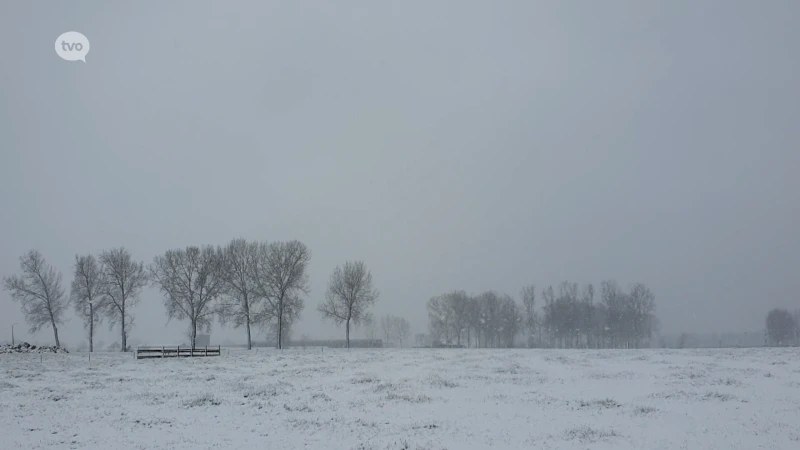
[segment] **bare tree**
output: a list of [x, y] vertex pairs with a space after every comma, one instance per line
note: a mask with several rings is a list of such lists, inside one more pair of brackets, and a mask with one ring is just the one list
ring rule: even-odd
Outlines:
[[[380, 322], [381, 326], [381, 330], [384, 338], [386, 342], [387, 346], [391, 346], [391, 342], [395, 335], [395, 328], [396, 324], [394, 316], [390, 314], [388, 314], [382, 317]], [[369, 323], [374, 322], [374, 320], [370, 318]]]
[[371, 274], [367, 269], [363, 261], [348, 262], [342, 267], [337, 267], [332, 274], [326, 294], [326, 301], [318, 307], [319, 312], [326, 318], [333, 320], [337, 325], [346, 324], [346, 346], [350, 348], [350, 324], [358, 325], [372, 317], [368, 309], [378, 300], [379, 292], [373, 288]]
[[189, 320], [189, 333], [191, 340], [191, 348], [195, 348], [198, 327], [203, 331], [209, 331], [212, 317], [216, 312], [215, 303], [221, 294], [224, 284], [222, 274], [223, 260], [221, 250], [210, 246], [199, 247], [191, 246], [184, 249], [169, 250], [162, 256], [156, 256], [150, 267], [151, 281], [165, 295], [164, 302], [170, 319]]
[[468, 327], [469, 297], [464, 290], [460, 291], [455, 291], [445, 295], [446, 306], [450, 311], [449, 315], [451, 318], [452, 331], [455, 335], [457, 345], [461, 345], [461, 339], [462, 335]]
[[224, 262], [222, 274], [225, 284], [224, 293], [227, 297], [227, 301], [220, 305], [219, 312], [221, 324], [232, 323], [235, 328], [245, 326], [247, 335], [247, 350], [252, 349], [251, 326], [259, 321], [259, 307], [264, 299], [258, 293], [257, 285], [254, 279], [258, 256], [259, 246], [257, 242], [248, 242], [244, 239], [234, 239], [223, 249]]
[[80, 256], [76, 254], [74, 268], [74, 278], [71, 285], [70, 298], [76, 314], [82, 319], [88, 331], [89, 345], [89, 352], [93, 352], [94, 344], [93, 340], [95, 323], [99, 323], [107, 305], [106, 297], [102, 293], [103, 287], [106, 283], [103, 272], [95, 257], [91, 255]]
[[484, 338], [484, 347], [495, 347], [499, 346], [500, 330], [502, 326], [501, 318], [501, 312], [502, 300], [499, 294], [493, 291], [488, 291], [479, 295], [478, 299], [480, 310], [481, 331]]
[[601, 282], [601, 298], [606, 310], [606, 325], [611, 342], [610, 345], [613, 348], [619, 348], [627, 345], [625, 341], [625, 337], [628, 333], [627, 321], [625, 319], [625, 307], [626, 303], [625, 294], [619, 286], [614, 280], [606, 280]]
[[555, 337], [558, 332], [558, 323], [555, 299], [555, 294], [552, 286], [548, 286], [548, 288], [542, 290], [542, 298], [544, 302], [542, 323], [549, 335], [550, 341], [550, 347], [555, 347]]
[[104, 282], [101, 292], [108, 302], [108, 307], [104, 311], [109, 320], [111, 327], [119, 323], [121, 332], [121, 352], [127, 351], [127, 338], [129, 330], [133, 325], [134, 317], [130, 311], [138, 304], [140, 291], [148, 284], [148, 277], [142, 262], [133, 261], [130, 253], [124, 248], [119, 248], [101, 252], [99, 259]]
[[535, 296], [535, 285], [531, 284], [522, 288], [521, 293], [524, 311], [523, 314], [523, 325], [527, 335], [526, 338], [526, 342], [529, 348], [533, 346], [534, 337], [536, 325]]
[[292, 325], [299, 317], [304, 306], [303, 295], [307, 295], [310, 290], [308, 275], [306, 271], [310, 258], [310, 252], [303, 243], [296, 241], [266, 243], [259, 245], [257, 257], [254, 266], [255, 275], [253, 279], [257, 287], [260, 296], [266, 300], [262, 312], [265, 322], [275, 324], [276, 340], [277, 348], [281, 349], [283, 345], [283, 329]]
[[366, 332], [366, 338], [370, 341], [369, 346], [372, 347], [377, 335], [377, 326], [375, 320], [371, 318], [365, 322]]
[[429, 319], [430, 333], [433, 341], [448, 344], [450, 343], [450, 332], [453, 327], [452, 311], [447, 302], [445, 294], [439, 296], [430, 298], [427, 305]]
[[510, 295], [503, 295], [498, 313], [499, 319], [498, 333], [502, 341], [502, 345], [509, 348], [513, 347], [514, 340], [522, 325], [522, 315], [519, 307]]
[[292, 324], [285, 321], [283, 325], [279, 328], [279, 322], [275, 321], [264, 323], [262, 321], [263, 327], [267, 333], [265, 342], [270, 342], [270, 337], [275, 340], [274, 344], [277, 348], [278, 344], [278, 333], [280, 333], [280, 340], [281, 344], [284, 348], [290, 346], [292, 338]]
[[403, 343], [409, 336], [411, 331], [409, 322], [404, 318], [398, 318], [397, 320], [395, 333], [398, 340], [401, 348], [403, 347]]
[[479, 346], [480, 341], [481, 321], [480, 301], [478, 297], [472, 296], [468, 299], [466, 312], [467, 320], [467, 347], [471, 346], [473, 341], [472, 337], [474, 333], [476, 345], [474, 346]]
[[395, 316], [391, 314], [388, 314], [381, 318], [381, 329], [388, 344], [395, 340], [397, 341], [399, 346], [402, 348], [404, 341], [410, 336], [410, 324], [406, 319]]
[[653, 313], [655, 309], [655, 296], [643, 283], [634, 283], [630, 289], [630, 293], [627, 297], [628, 303], [626, 306], [628, 314], [626, 316], [630, 322], [631, 338], [635, 347], [638, 348], [644, 344], [649, 344], [652, 334], [654, 330], [655, 320]]
[[585, 288], [579, 308], [580, 309], [579, 320], [579, 329], [586, 335], [586, 348], [593, 348], [594, 322], [595, 305], [594, 304], [594, 284], [588, 283]]
[[781, 346], [785, 346], [791, 343], [796, 325], [791, 313], [785, 309], [775, 308], [768, 313], [766, 320], [766, 328], [768, 339], [772, 345]]
[[43, 256], [37, 250], [31, 250], [20, 258], [20, 267], [23, 275], [4, 278], [5, 289], [9, 291], [13, 300], [21, 302], [21, 308], [30, 327], [30, 332], [35, 332], [48, 324], [52, 326], [56, 346], [60, 347], [57, 325], [63, 322], [63, 315], [69, 304], [69, 299], [64, 296], [64, 291], [61, 285], [61, 274], [54, 268], [47, 264]]

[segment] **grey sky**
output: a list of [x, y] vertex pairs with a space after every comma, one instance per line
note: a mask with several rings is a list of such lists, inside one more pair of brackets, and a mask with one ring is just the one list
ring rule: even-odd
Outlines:
[[[382, 295], [375, 312], [407, 316], [415, 333], [427, 328], [426, 299], [457, 287], [472, 292], [494, 289], [518, 296], [520, 286], [617, 279], [622, 285], [641, 280], [654, 291], [665, 332], [759, 330], [772, 306], [800, 307], [800, 148], [800, 2], [774, 1], [567, 2], [498, 1], [324, 2], [0, 2], [0, 36], [3, 49], [0, 77], [0, 276], [18, 272], [18, 256], [33, 247], [61, 269], [68, 288], [74, 255], [123, 245], [145, 263], [166, 249], [194, 244], [223, 244], [235, 237], [262, 240], [302, 239], [312, 251], [312, 292], [294, 336], [343, 336], [344, 332], [321, 322], [317, 309], [333, 267], [347, 259], [364, 259]], [[185, 323], [167, 324], [161, 297], [149, 289], [138, 306], [132, 338], [168, 343], [183, 338]], [[54, 51], [55, 37], [72, 30], [84, 33], [92, 44], [86, 63], [61, 61]], [[0, 291], [0, 340], [5, 340], [14, 321], [26, 330], [18, 305]], [[75, 344], [85, 333], [75, 317], [60, 331], [66, 343]], [[213, 339], [244, 339], [244, 331], [215, 328]], [[37, 340], [51, 341], [50, 329], [36, 335]], [[109, 343], [118, 337], [116, 330], [100, 337]]]

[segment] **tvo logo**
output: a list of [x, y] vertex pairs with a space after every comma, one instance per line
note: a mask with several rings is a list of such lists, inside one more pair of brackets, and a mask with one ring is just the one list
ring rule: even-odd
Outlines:
[[71, 31], [62, 34], [58, 37], [55, 43], [55, 52], [63, 59], [69, 61], [81, 61], [86, 62], [85, 58], [90, 49], [90, 45], [86, 36], [79, 32]]

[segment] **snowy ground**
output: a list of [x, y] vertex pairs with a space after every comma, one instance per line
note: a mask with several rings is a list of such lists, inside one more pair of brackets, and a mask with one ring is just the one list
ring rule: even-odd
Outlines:
[[130, 354], [94, 354], [90, 363], [85, 354], [40, 355], [0, 355], [0, 449], [67, 448], [200, 449], [204, 448], [467, 449], [563, 448], [568, 449], [800, 449], [800, 349], [770, 349], [601, 351], [418, 349], [412, 350], [292, 350], [287, 351], [231, 352], [217, 358], [135, 361]]

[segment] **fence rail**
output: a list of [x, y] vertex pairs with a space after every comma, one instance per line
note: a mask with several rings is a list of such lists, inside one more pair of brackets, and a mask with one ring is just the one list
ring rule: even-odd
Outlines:
[[196, 348], [178, 346], [170, 347], [162, 346], [164, 347], [138, 347], [135, 353], [136, 359], [166, 358], [189, 357], [198, 357], [221, 356], [221, 347], [194, 347]]

